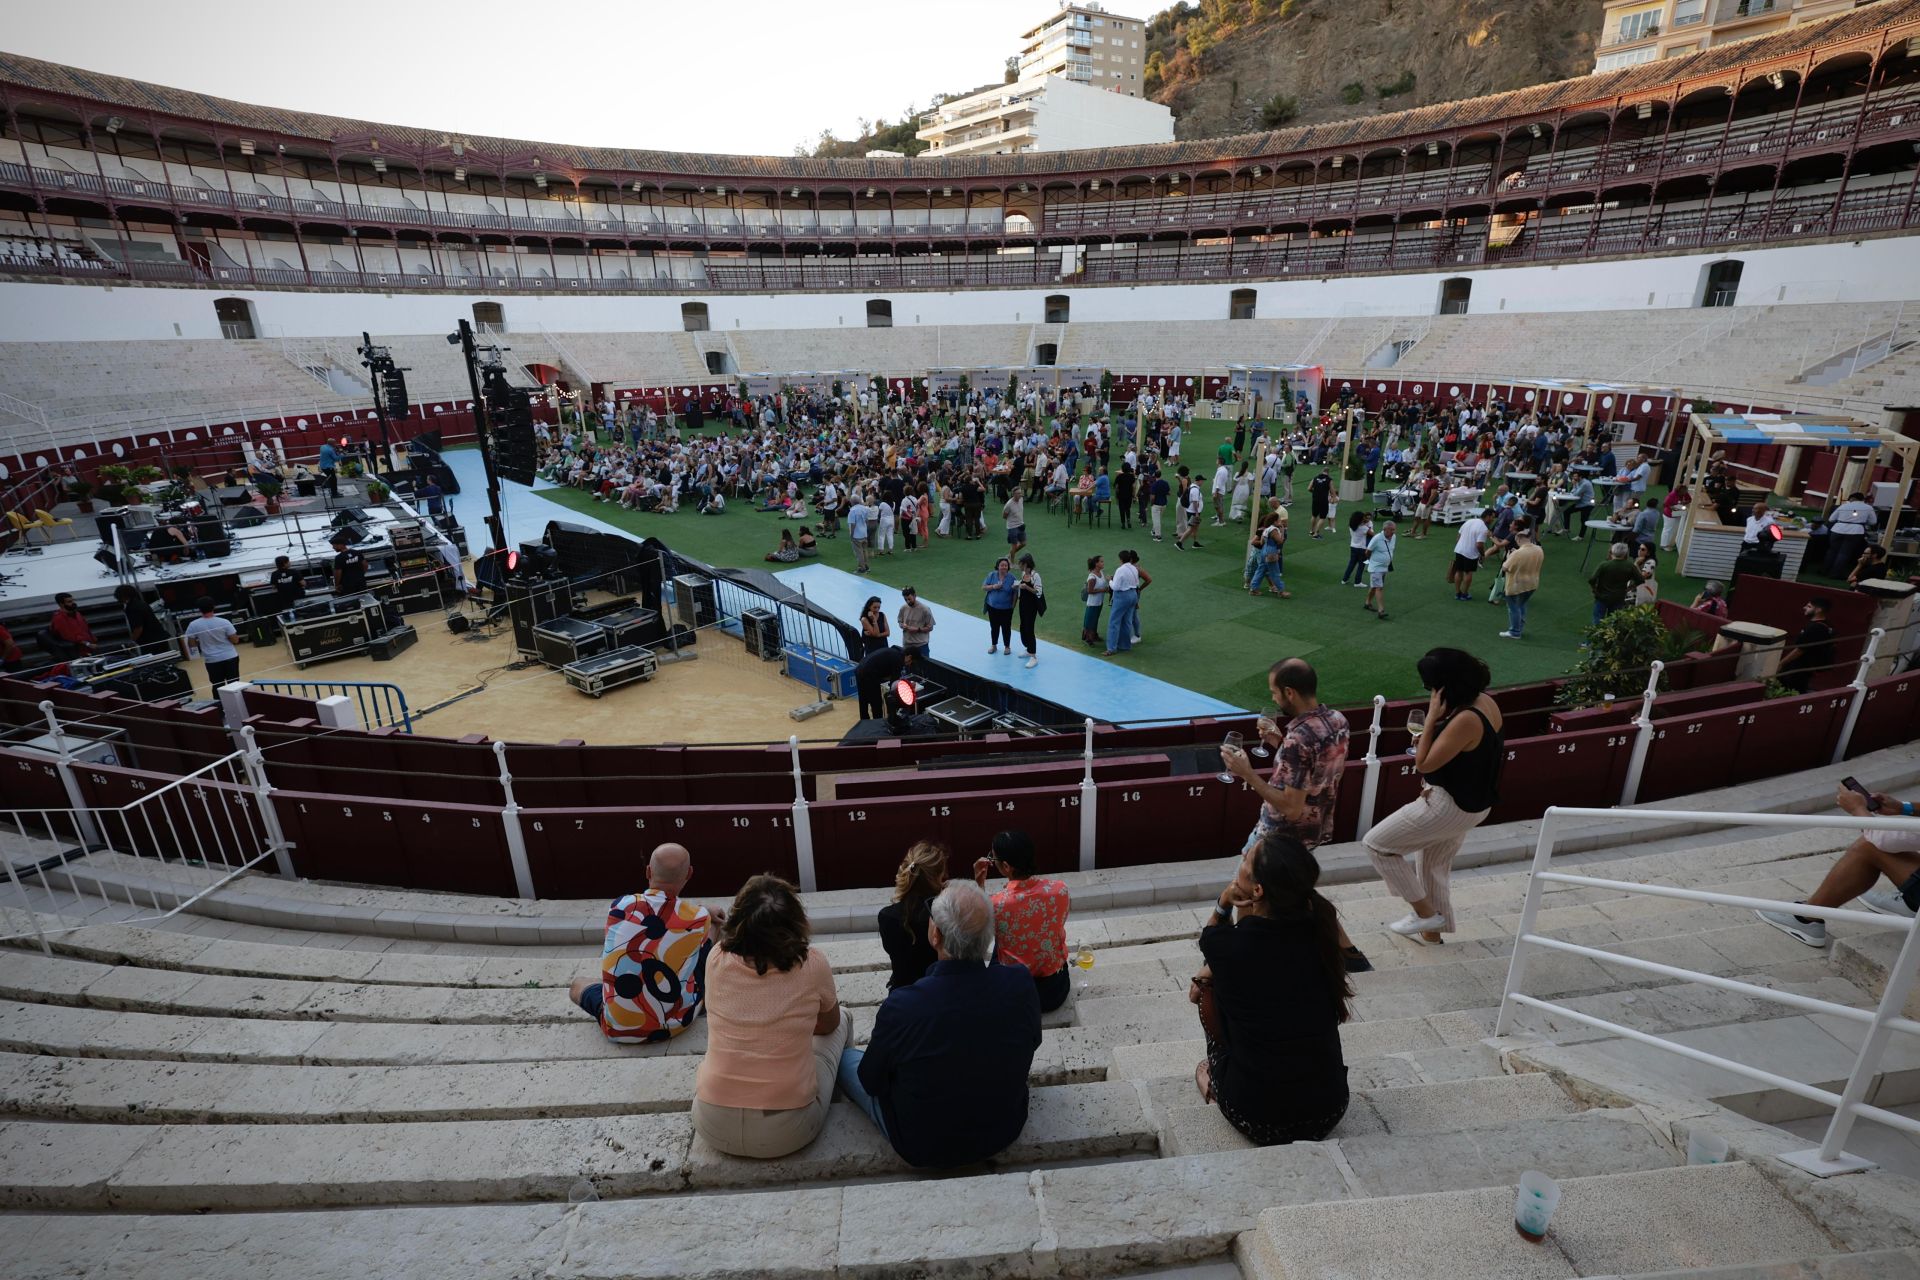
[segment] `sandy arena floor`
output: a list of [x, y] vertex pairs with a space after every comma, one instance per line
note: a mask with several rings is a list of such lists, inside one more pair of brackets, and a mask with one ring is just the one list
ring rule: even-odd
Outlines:
[[[536, 663], [519, 671], [505, 669], [520, 660], [507, 625], [457, 636], [447, 632], [439, 612], [410, 615], [420, 640], [391, 662], [356, 656], [316, 664], [301, 672], [291, 661], [283, 641], [269, 648], [241, 647], [242, 676], [252, 679], [389, 682], [404, 690], [417, 733], [450, 738], [478, 732], [509, 742], [578, 739], [595, 744], [783, 741], [791, 735], [837, 741], [858, 719], [852, 700], [832, 702], [829, 710], [804, 722], [789, 719], [788, 710], [815, 701], [814, 690], [782, 675], [782, 663], [749, 656], [738, 638], [711, 631], [701, 633], [697, 659], [661, 664], [654, 679], [625, 686], [596, 699], [570, 688], [559, 673]], [[203, 663], [190, 661], [186, 669], [198, 694], [207, 688]]]

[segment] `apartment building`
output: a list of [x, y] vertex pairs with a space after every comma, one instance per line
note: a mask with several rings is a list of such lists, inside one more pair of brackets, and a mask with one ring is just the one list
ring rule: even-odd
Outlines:
[[1173, 114], [1166, 106], [1050, 73], [947, 101], [930, 115], [915, 136], [930, 144], [926, 156], [1011, 154], [1174, 141]]
[[1018, 75], [1021, 81], [1047, 76], [1058, 76], [1099, 89], [1139, 98], [1143, 96], [1145, 49], [1145, 22], [1140, 19], [1108, 13], [1098, 4], [1067, 5], [1051, 18], [1023, 33]]
[[1874, 0], [1607, 0], [1594, 70], [1600, 72], [1678, 56], [1729, 43], [1777, 33], [1788, 28], [1850, 10]]

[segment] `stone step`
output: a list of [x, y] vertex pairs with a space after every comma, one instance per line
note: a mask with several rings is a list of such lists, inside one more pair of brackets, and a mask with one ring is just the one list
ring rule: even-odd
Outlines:
[[1886, 1249], [1852, 1253], [1835, 1253], [1824, 1256], [1725, 1266], [1695, 1267], [1639, 1273], [1619, 1280], [1920, 1280], [1920, 1249]]
[[1679, 1263], [1695, 1266], [1740, 1265], [1829, 1254], [1834, 1246], [1811, 1220], [1749, 1164], [1735, 1163], [1584, 1175], [1550, 1164], [1530, 1165], [1557, 1177], [1563, 1193], [1545, 1241], [1533, 1244], [1514, 1231], [1512, 1176], [1487, 1187], [1323, 1205], [1277, 1207], [1260, 1213], [1258, 1228], [1239, 1239], [1235, 1253], [1247, 1280], [1316, 1280], [1331, 1276], [1363, 1276], [1370, 1280], [1432, 1280], [1437, 1259], [1454, 1276], [1554, 1278], [1646, 1272]]
[[[619, 1280], [838, 1280], [842, 1277], [940, 1276], [1019, 1279], [1127, 1274], [1221, 1257], [1267, 1208], [1345, 1200], [1353, 1193], [1334, 1144], [1309, 1143], [1146, 1161], [1116, 1161], [943, 1179], [934, 1194], [917, 1180], [854, 1183], [770, 1191], [610, 1199], [582, 1205], [532, 1204], [164, 1215], [19, 1213], [9, 1216], [9, 1280], [41, 1280], [137, 1259], [144, 1280], [236, 1280], [321, 1273], [299, 1262], [324, 1258], [324, 1274], [406, 1275], [411, 1280], [468, 1280], [477, 1275]], [[1636, 1111], [1530, 1120], [1504, 1139], [1485, 1141], [1501, 1162], [1497, 1169], [1443, 1149], [1424, 1159], [1420, 1137], [1399, 1138], [1398, 1160], [1429, 1164], [1447, 1187], [1503, 1187], [1516, 1169], [1547, 1161], [1570, 1177], [1669, 1164], [1673, 1158]], [[1395, 1152], [1362, 1152], [1369, 1172]], [[1559, 1121], [1580, 1125], [1579, 1134], [1547, 1131]], [[640, 1248], [635, 1241], [670, 1240], [672, 1248]]]
[[[0, 1125], [0, 1208], [160, 1212], [559, 1200], [584, 1177], [602, 1198], [907, 1176], [912, 1174], [868, 1118], [849, 1103], [837, 1102], [820, 1136], [800, 1152], [779, 1160], [749, 1160], [718, 1153], [694, 1135], [687, 1113], [409, 1124], [402, 1131], [382, 1124], [158, 1125], [12, 1123]], [[1029, 1119], [1017, 1141], [983, 1170], [1156, 1151], [1156, 1136], [1131, 1085], [1096, 1083], [1036, 1088], [1029, 1095]]]
[[[1374, 1133], [1406, 1134], [1439, 1132], [1497, 1125], [1543, 1116], [1573, 1114], [1584, 1108], [1557, 1083], [1541, 1073], [1530, 1073], [1353, 1091], [1348, 1111], [1330, 1140], [1342, 1140]], [[1193, 1155], [1213, 1151], [1251, 1147], [1252, 1143], [1226, 1120], [1218, 1107], [1198, 1102], [1197, 1091], [1189, 1090], [1194, 1101], [1156, 1110], [1162, 1152], [1169, 1155]]]

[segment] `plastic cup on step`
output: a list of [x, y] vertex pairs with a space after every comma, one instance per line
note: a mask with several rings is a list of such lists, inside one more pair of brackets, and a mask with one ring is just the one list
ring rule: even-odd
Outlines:
[[578, 1205], [595, 1202], [599, 1199], [594, 1183], [589, 1178], [582, 1178], [577, 1180], [569, 1187], [568, 1200], [571, 1205]]
[[1687, 1148], [1687, 1164], [1692, 1165], [1708, 1165], [1727, 1162], [1730, 1144], [1723, 1138], [1701, 1129], [1694, 1129], [1689, 1132]]
[[1548, 1176], [1538, 1171], [1529, 1170], [1522, 1174], [1518, 1184], [1515, 1206], [1515, 1230], [1530, 1241], [1538, 1242], [1544, 1238], [1561, 1194], [1558, 1184]]

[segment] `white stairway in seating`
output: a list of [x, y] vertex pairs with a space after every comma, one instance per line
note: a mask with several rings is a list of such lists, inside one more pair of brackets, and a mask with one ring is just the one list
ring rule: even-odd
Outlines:
[[[53, 957], [0, 947], [0, 1206], [10, 1209], [9, 1277], [121, 1273], [126, 1260], [157, 1280], [292, 1274], [1026, 1277], [1119, 1274], [1211, 1261], [1249, 1276], [1584, 1275], [1768, 1263], [1920, 1242], [1920, 1211], [1878, 1222], [1828, 1204], [1833, 1189], [1760, 1163], [1684, 1169], [1685, 1128], [1712, 1106], [1623, 1096], [1525, 1066], [1513, 1046], [1487, 1043], [1526, 877], [1507, 870], [1456, 881], [1462, 931], [1444, 948], [1419, 948], [1383, 930], [1405, 907], [1371, 882], [1329, 891], [1379, 971], [1356, 977], [1355, 1020], [1342, 1030], [1354, 1101], [1331, 1141], [1256, 1150], [1197, 1099], [1191, 1074], [1203, 1048], [1186, 992], [1203, 905], [1073, 918], [1069, 942], [1095, 949], [1091, 988], [1045, 1020], [1026, 1132], [999, 1161], [927, 1184], [895, 1159], [865, 1118], [837, 1102], [818, 1141], [783, 1161], [726, 1158], [692, 1136], [687, 1110], [705, 1026], [661, 1048], [616, 1048], [565, 1003], [565, 983], [593, 964], [596, 903], [499, 903], [501, 916], [536, 911], [571, 947], [395, 939], [416, 911], [445, 909], [445, 897], [250, 880], [188, 916], [150, 927], [105, 924], [67, 936]], [[1560, 937], [1866, 1006], [1873, 997], [1816, 954], [1740, 912], [1583, 889], [1548, 891], [1539, 927]], [[1792, 1011], [1545, 952], [1534, 958], [1527, 989], [1662, 1034], [1789, 1035]], [[1819, 832], [1652, 847], [1637, 858], [1592, 854], [1582, 871], [1777, 897], [1803, 894], [1830, 862], [1832, 841]], [[1520, 1169], [1546, 1168], [1567, 1185], [1562, 1234], [1518, 1253], [1496, 1210]], [[862, 1041], [884, 994], [885, 958], [870, 932], [821, 936]], [[311, 905], [339, 931], [316, 933], [264, 926], [268, 908]], [[1895, 1197], [1914, 1187], [1889, 1173], [1844, 1180]], [[1533, 1041], [1594, 1038], [1523, 1017]], [[110, 882], [139, 874], [137, 860], [95, 855]], [[599, 1199], [576, 1210], [565, 1200], [584, 1178]], [[35, 888], [42, 909], [73, 902]]]

